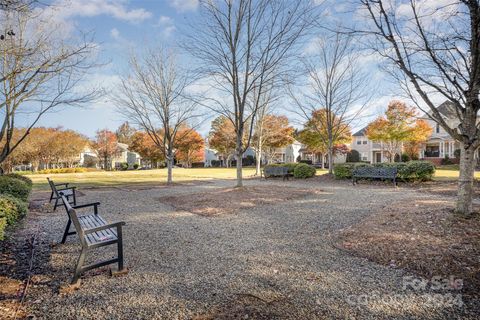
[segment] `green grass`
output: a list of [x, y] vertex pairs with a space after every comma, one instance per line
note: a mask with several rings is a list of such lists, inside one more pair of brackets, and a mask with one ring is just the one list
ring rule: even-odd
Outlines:
[[[457, 180], [459, 176], [459, 172], [458, 170], [446, 169], [437, 169], [435, 175], [434, 179], [437, 180], [443, 181], [450, 180]], [[475, 172], [475, 179], [480, 179], [480, 172]]]
[[[38, 174], [28, 175], [32, 180], [34, 184], [34, 189], [39, 190], [49, 189], [48, 183], [46, 179], [48, 176], [55, 182], [68, 182], [76, 186], [90, 187], [95, 186], [113, 186], [139, 184], [145, 184], [160, 185], [166, 183], [167, 175], [167, 169], [154, 169], [152, 170], [112, 171], [101, 171], [81, 173], [49, 174]], [[200, 180], [223, 179], [234, 179], [236, 176], [236, 168], [194, 168], [190, 169], [178, 168], [173, 168], [173, 182], [180, 182]], [[255, 175], [255, 168], [243, 168], [243, 176], [247, 178]]]
[[[118, 171], [102, 171], [79, 173], [49, 174], [40, 174], [26, 175], [33, 180], [35, 190], [45, 190], [49, 189], [48, 183], [46, 179], [48, 177], [57, 183], [68, 182], [75, 186], [86, 187], [102, 187], [141, 184], [161, 185], [166, 183], [167, 173], [167, 169], [154, 169], [152, 170]], [[173, 168], [173, 182], [181, 182], [201, 180], [226, 179], [236, 179], [236, 168], [193, 168], [191, 169]], [[255, 168], [251, 167], [243, 168], [243, 177], [248, 178], [254, 176], [255, 172]], [[317, 169], [317, 175], [326, 174], [328, 170]]]

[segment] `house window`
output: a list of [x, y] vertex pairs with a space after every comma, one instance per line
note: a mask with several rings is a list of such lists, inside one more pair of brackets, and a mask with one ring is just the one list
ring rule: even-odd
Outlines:
[[439, 124], [436, 124], [436, 133], [440, 133], [440, 128]]
[[369, 142], [366, 140], [364, 140], [363, 143], [365, 145]]
[[357, 145], [361, 145], [362, 141], [361, 140], [357, 140]]
[[368, 157], [366, 152], [362, 152], [361, 155], [361, 160], [364, 161], [368, 161]]

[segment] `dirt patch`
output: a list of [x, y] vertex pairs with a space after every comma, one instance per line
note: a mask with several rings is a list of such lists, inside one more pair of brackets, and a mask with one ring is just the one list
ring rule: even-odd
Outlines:
[[271, 185], [263, 187], [254, 187], [228, 188], [206, 192], [185, 195], [167, 196], [159, 198], [161, 202], [172, 206], [177, 210], [190, 212], [204, 216], [213, 216], [223, 214], [230, 214], [242, 209], [246, 209], [263, 205], [274, 204], [301, 198], [311, 195], [321, 193], [321, 190], [304, 189], [282, 186], [276, 186]]
[[365, 257], [373, 261], [393, 267], [401, 267], [412, 271], [428, 279], [437, 276], [448, 279], [452, 276], [463, 280], [463, 292], [480, 293], [480, 216], [476, 215], [468, 219], [453, 214], [453, 202], [446, 200], [437, 200], [433, 199], [398, 203], [387, 207], [382, 211], [372, 215], [360, 223], [341, 231], [339, 245], [343, 248], [354, 254]]

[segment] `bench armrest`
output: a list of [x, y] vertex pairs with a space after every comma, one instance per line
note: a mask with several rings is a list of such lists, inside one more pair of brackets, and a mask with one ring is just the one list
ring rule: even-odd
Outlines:
[[99, 231], [112, 228], [117, 228], [117, 229], [121, 228], [121, 226], [125, 225], [125, 222], [121, 221], [123, 222], [118, 222], [107, 224], [106, 225], [92, 228], [86, 229], [83, 230], [85, 234], [90, 234]]
[[94, 203], [83, 204], [81, 205], [72, 206], [73, 209], [77, 209], [91, 207], [93, 206], [94, 208], [94, 214], [97, 215], [98, 215], [98, 207], [100, 204], [100, 202], [96, 202]]
[[71, 207], [74, 209], [84, 208], [92, 206], [96, 207], [100, 205], [100, 202], [94, 202], [96, 203], [91, 203], [79, 205], [73, 206]]
[[70, 183], [55, 183], [54, 185], [55, 187], [59, 186], [63, 186], [64, 185], [67, 189], [69, 184]]
[[57, 189], [58, 193], [59, 192], [66, 190], [71, 190], [75, 191], [76, 187], [66, 187], [68, 188]]

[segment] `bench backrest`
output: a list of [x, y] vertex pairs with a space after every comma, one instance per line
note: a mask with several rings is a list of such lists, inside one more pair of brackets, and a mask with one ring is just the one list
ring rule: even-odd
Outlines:
[[264, 171], [266, 175], [281, 175], [288, 174], [288, 168], [286, 167], [266, 167]]
[[[49, 179], [51, 178], [47, 177], [48, 182], [53, 192], [57, 193], [55, 185], [53, 181]], [[58, 194], [57, 195], [58, 197]]]
[[393, 178], [396, 177], [397, 173], [397, 168], [393, 167], [358, 167], [353, 170], [353, 175], [355, 176], [359, 176], [370, 177], [368, 176], [377, 177], [389, 177]]
[[79, 236], [81, 242], [86, 245], [86, 241], [85, 240], [83, 231], [80, 224], [76, 210], [73, 208], [65, 196], [60, 192], [60, 195], [67, 213], [75, 228], [77, 233]]

